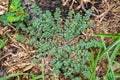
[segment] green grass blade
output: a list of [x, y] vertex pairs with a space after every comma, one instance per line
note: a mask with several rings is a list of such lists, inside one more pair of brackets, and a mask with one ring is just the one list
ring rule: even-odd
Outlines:
[[91, 75], [89, 80], [99, 80], [96, 76], [96, 71], [95, 70], [100, 57], [100, 54], [102, 50], [102, 46], [101, 46], [98, 52], [96, 59], [94, 59], [94, 52], [91, 52], [91, 59], [90, 68], [92, 68], [92, 70]]
[[45, 74], [44, 71], [44, 60], [42, 60], [42, 79], [45, 80], [44, 75]]
[[111, 56], [111, 61], [113, 62], [116, 57], [117, 56], [119, 52], [118, 52], [120, 48], [120, 42], [115, 48]]
[[17, 74], [13, 74], [6, 76], [5, 75], [2, 79], [1, 77], [0, 80], [7, 80], [14, 77], [24, 75], [29, 75], [26, 73], [15, 73]]
[[115, 74], [116, 79], [117, 78], [120, 78], [120, 74]]
[[0, 49], [4, 47], [7, 41], [6, 39], [2, 39], [4, 40], [0, 40]]
[[96, 34], [93, 36], [97, 36], [108, 37], [120, 38], [120, 34]]
[[28, 80], [36, 80], [40, 79], [45, 80], [44, 75], [44, 61], [42, 59], [42, 74], [37, 76], [33, 75], [35, 74], [30, 73], [30, 74], [32, 78]]
[[[106, 56], [108, 60], [109, 64], [108, 63], [109, 69], [108, 67], [107, 73], [105, 77], [107, 79], [117, 80], [115, 78], [115, 76], [114, 71], [112, 66], [112, 62], [110, 57], [108, 53], [109, 53], [110, 50], [109, 49], [107, 53], [106, 51]], [[104, 37], [101, 36], [102, 41], [105, 51], [106, 49], [106, 45], [105, 44]], [[110, 46], [111, 46], [111, 45], [110, 44]]]
[[117, 40], [113, 42], [110, 46], [107, 47], [105, 51], [104, 50], [100, 57], [99, 60], [108, 52], [120, 42], [120, 39], [117, 39]]

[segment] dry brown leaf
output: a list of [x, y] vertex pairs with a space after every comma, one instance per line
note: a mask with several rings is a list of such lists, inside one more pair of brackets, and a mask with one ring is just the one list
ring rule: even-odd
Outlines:
[[8, 9], [4, 7], [6, 6], [1, 6], [0, 4], [0, 15], [3, 15], [7, 10]]
[[23, 72], [30, 70], [33, 66], [33, 64], [31, 64], [27, 66], [23, 69]]
[[90, 0], [83, 0], [84, 3], [86, 3], [90, 2]]
[[3, 15], [5, 12], [6, 11], [0, 11], [0, 15]]
[[120, 69], [120, 66], [116, 64], [112, 64], [114, 65], [112, 66], [114, 71]]
[[117, 13], [115, 12], [120, 12], [120, 7], [118, 7], [114, 9], [111, 11], [114, 12]]
[[20, 68], [24, 68], [26, 66], [30, 65], [32, 63], [23, 63], [16, 65], [16, 66]]
[[28, 54], [24, 52], [18, 52], [16, 56], [19, 56], [19, 58], [26, 57]]
[[3, 34], [2, 27], [0, 27], [0, 35], [2, 35]]

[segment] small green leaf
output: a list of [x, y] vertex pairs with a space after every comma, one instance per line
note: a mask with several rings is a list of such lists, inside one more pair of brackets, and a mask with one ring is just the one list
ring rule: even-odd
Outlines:
[[10, 7], [10, 11], [12, 12], [17, 11], [17, 7], [13, 4], [11, 4]]
[[7, 41], [6, 39], [2, 39], [1, 41], [0, 39], [0, 49], [2, 49], [5, 45]]
[[20, 42], [24, 42], [24, 36], [21, 34], [19, 34], [16, 36], [16, 40]]

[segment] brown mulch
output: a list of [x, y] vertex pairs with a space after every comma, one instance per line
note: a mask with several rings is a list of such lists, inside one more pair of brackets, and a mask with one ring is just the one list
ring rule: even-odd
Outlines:
[[0, 0], [0, 15], [2, 15], [7, 11], [8, 11], [9, 4], [9, 0]]
[[[65, 16], [66, 16], [67, 12], [72, 8], [79, 12], [85, 13], [86, 10], [84, 9], [90, 9], [90, 7], [93, 11], [93, 14], [92, 18], [94, 19], [94, 23], [92, 27], [90, 29], [89, 28], [85, 34], [88, 35], [91, 33], [101, 33], [112, 34], [116, 34], [120, 32], [120, 1], [118, 0], [96, 0], [92, 2], [89, 2], [91, 0], [81, 0], [84, 4], [83, 6], [79, 6], [83, 4], [81, 4], [80, 0], [72, 0], [71, 2], [68, 0], [51, 0], [53, 1], [45, 0], [21, 0], [24, 2], [31, 3], [35, 2], [44, 10], [50, 9], [53, 13], [54, 12], [56, 7], [61, 7], [62, 9], [62, 15]], [[19, 32], [9, 25], [4, 27], [2, 26], [4, 25], [0, 24], [0, 36], [7, 36], [7, 43], [1, 51], [0, 49], [0, 77], [4, 76], [4, 75], [16, 73], [21, 72], [26, 72], [33, 71], [33, 73], [37, 75], [40, 74], [41, 74], [42, 70], [41, 69], [41, 62], [35, 64], [31, 63], [31, 59], [33, 59], [37, 54], [33, 47], [24, 44], [16, 41], [16, 36], [18, 33]], [[59, 79], [59, 76], [57, 75], [54, 77], [53, 78], [51, 70], [52, 68], [49, 64], [51, 60], [51, 58], [47, 57], [45, 59], [44, 57], [45, 69], [45, 74], [47, 79], [45, 80], [50, 80], [54, 78], [55, 80], [64, 80], [64, 78]], [[104, 76], [107, 69], [105, 66], [107, 66], [107, 64], [106, 59], [102, 59], [98, 65], [98, 67], [97, 65], [98, 70], [96, 69], [98, 74], [96, 75], [100, 78]], [[0, 0], [0, 15], [2, 15], [7, 11], [8, 11], [9, 0]], [[106, 41], [107, 44], [110, 44], [113, 40], [109, 38], [107, 38]], [[120, 61], [120, 57], [118, 55], [117, 60], [118, 61]], [[95, 17], [94, 15], [95, 13], [96, 15]], [[87, 1], [89, 1], [88, 2], [84, 2]], [[27, 80], [27, 77], [26, 78]]]

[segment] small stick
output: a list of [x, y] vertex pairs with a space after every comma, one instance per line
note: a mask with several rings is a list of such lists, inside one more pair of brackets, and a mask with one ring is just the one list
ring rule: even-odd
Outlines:
[[7, 54], [0, 58], [0, 61], [6, 57], [12, 55], [10, 52], [9, 54]]
[[8, 24], [8, 26], [15, 30], [16, 31], [17, 31], [16, 28], [15, 28], [10, 24]]
[[[102, 21], [104, 17], [105, 17], [108, 13], [114, 7], [114, 5], [111, 5], [107, 10], [101, 14], [97, 16], [97, 18], [101, 18], [100, 20], [100, 22]], [[101, 17], [102, 17], [102, 18]]]
[[65, 2], [62, 0], [63, 2], [63, 6], [65, 6], [69, 1], [70, 0], [66, 0]]

